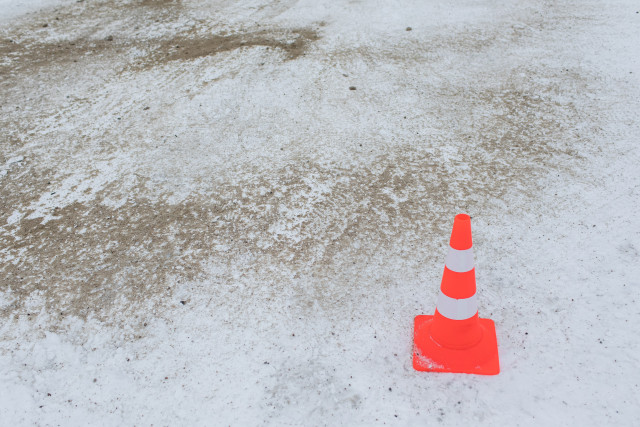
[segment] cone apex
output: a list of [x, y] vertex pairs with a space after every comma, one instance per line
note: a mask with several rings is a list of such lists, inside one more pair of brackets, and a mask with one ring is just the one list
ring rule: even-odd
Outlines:
[[450, 246], [454, 249], [459, 250], [465, 250], [472, 247], [472, 234], [471, 229], [470, 216], [466, 214], [459, 214], [455, 216], [450, 242]]

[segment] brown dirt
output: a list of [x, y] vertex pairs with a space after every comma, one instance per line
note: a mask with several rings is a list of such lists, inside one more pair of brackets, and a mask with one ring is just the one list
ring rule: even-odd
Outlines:
[[146, 69], [173, 61], [187, 61], [224, 52], [255, 47], [267, 47], [276, 52], [283, 52], [286, 60], [294, 60], [305, 54], [311, 44], [320, 38], [314, 29], [299, 28], [290, 30], [276, 29], [225, 35], [214, 35], [198, 37], [190, 30], [170, 38], [138, 41], [134, 39], [98, 39], [82, 38], [53, 43], [45, 42], [18, 42], [11, 39], [0, 40], [0, 55], [10, 59], [6, 64], [0, 66], [0, 76], [9, 76], [27, 72], [34, 72], [43, 67], [62, 67], [69, 63], [81, 61], [89, 55], [93, 57], [117, 57], [121, 61], [130, 49], [142, 46], [150, 53], [143, 57], [138, 57], [122, 65], [123, 69]]
[[[280, 50], [286, 53], [286, 60], [293, 60], [304, 54], [308, 48], [310, 43], [319, 40], [318, 34], [313, 29], [294, 29], [290, 31], [265, 30], [248, 33], [225, 35], [217, 35], [201, 38], [191, 38], [187, 36], [182, 36], [163, 42], [156, 47], [152, 48], [153, 54], [151, 59], [142, 62], [147, 66], [177, 60], [185, 61], [243, 48], [248, 48], [258, 46]], [[292, 37], [293, 41], [287, 41], [287, 37]]]

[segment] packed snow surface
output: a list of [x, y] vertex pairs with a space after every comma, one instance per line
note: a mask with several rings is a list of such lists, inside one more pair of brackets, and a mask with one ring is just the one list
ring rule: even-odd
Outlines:
[[[230, 1], [0, 0], [0, 425], [636, 425], [640, 416], [640, 220], [640, 51], [640, 7], [634, 1], [442, 1], [250, 0]], [[414, 316], [434, 312], [453, 217], [462, 211], [472, 215], [480, 316], [496, 322], [501, 371], [496, 377], [415, 372], [411, 362]]]

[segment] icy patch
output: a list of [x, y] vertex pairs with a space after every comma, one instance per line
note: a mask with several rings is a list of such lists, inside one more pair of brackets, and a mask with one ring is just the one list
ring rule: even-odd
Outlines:
[[19, 211], [18, 210], [14, 210], [14, 211], [7, 219], [7, 224], [10, 225], [11, 225], [17, 222], [21, 219], [23, 214]]
[[24, 161], [24, 156], [16, 156], [9, 159], [6, 164], [9, 165], [16, 163], [18, 163]]
[[0, 311], [6, 310], [16, 299], [16, 297], [12, 295], [12, 291], [10, 287], [6, 291], [2, 292], [0, 292]]
[[3, 177], [7, 175], [12, 165], [15, 165], [24, 161], [24, 156], [17, 156], [10, 158], [4, 165], [0, 167], [0, 177]]

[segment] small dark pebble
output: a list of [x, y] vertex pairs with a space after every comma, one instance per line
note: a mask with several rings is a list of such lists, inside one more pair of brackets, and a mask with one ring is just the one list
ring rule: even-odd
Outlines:
[[149, 110], [150, 107], [148, 106], [146, 106], [142, 109], [145, 110]]
[[179, 302], [183, 305], [187, 304], [186, 303], [186, 301], [182, 300]]
[[349, 89], [350, 90], [354, 91], [355, 89], [356, 91], [356, 87], [354, 86], [350, 86]]
[[406, 27], [406, 31], [412, 31], [412, 27]]
[[51, 396], [51, 393], [47, 393], [47, 396]]
[[105, 40], [108, 41], [113, 41], [113, 39], [114, 39], [112, 35], [110, 35], [106, 37]]
[[44, 28], [48, 27], [48, 23], [43, 23], [45, 24], [42, 24], [43, 29]]
[[97, 378], [94, 378], [93, 381], [95, 384], [97, 382]]
[[266, 361], [262, 364], [268, 365], [269, 363], [270, 362]]
[[392, 388], [390, 386], [388, 390], [391, 391], [392, 391]]

